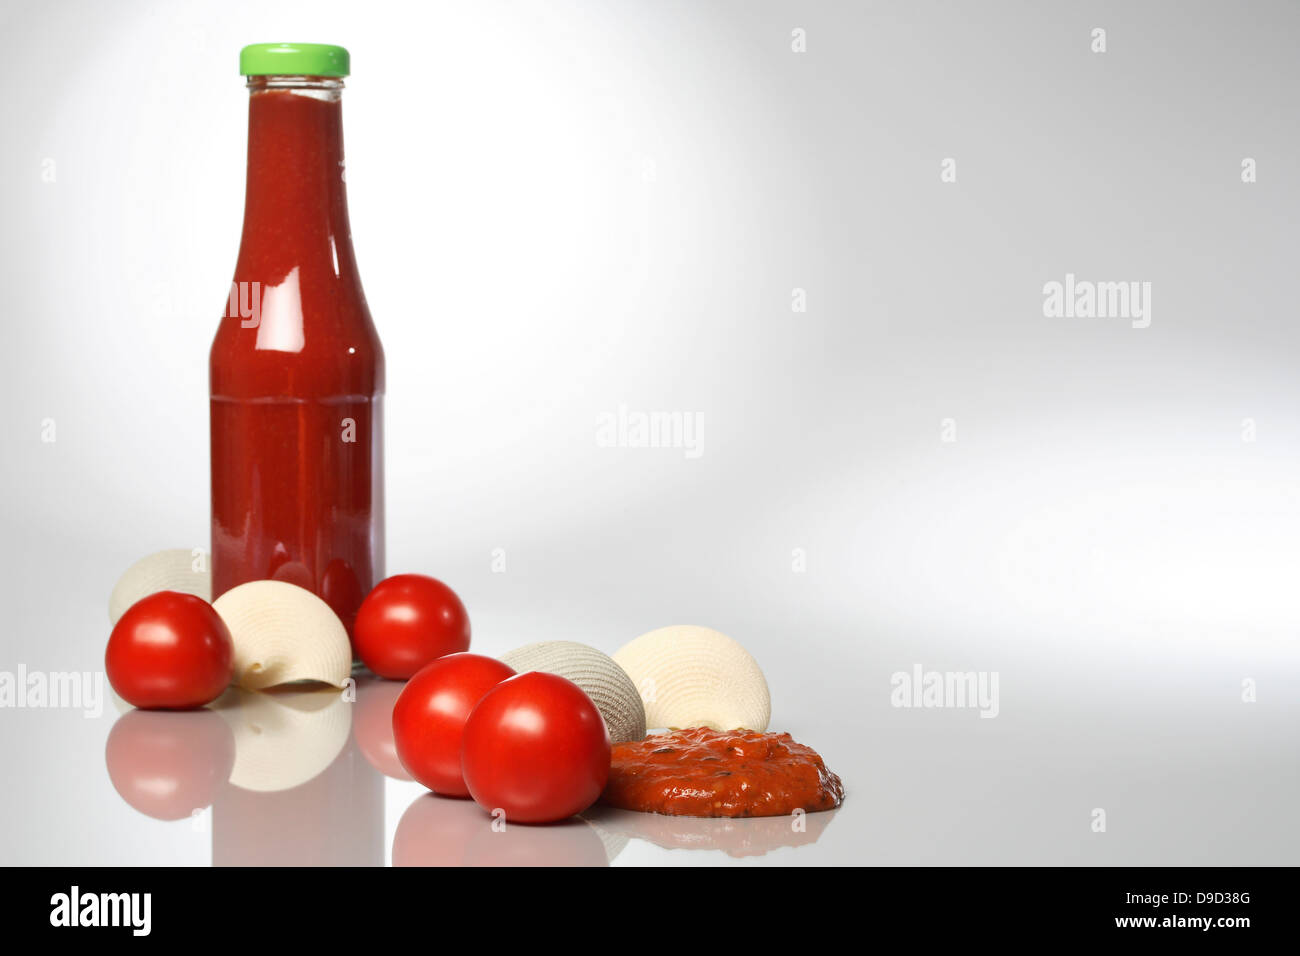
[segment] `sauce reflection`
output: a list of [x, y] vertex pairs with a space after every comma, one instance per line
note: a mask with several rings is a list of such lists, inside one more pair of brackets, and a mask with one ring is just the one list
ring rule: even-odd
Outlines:
[[711, 818], [674, 816], [617, 809], [598, 805], [581, 814], [608, 841], [640, 839], [667, 849], [719, 850], [734, 858], [760, 856], [776, 849], [809, 845], [817, 841], [839, 810], [803, 814], [799, 817], [789, 816], [738, 818]]

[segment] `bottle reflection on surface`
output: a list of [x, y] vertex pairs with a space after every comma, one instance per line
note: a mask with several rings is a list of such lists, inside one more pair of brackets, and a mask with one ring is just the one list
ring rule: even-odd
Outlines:
[[213, 806], [213, 866], [382, 866], [384, 861], [384, 778], [368, 763], [351, 733], [354, 704], [335, 688], [316, 690], [284, 690], [254, 693], [238, 691], [223, 698], [218, 712], [229, 725], [235, 744], [235, 759], [228, 782], [218, 790]]
[[425, 792], [413, 801], [403, 814], [394, 836], [392, 860], [394, 866], [521, 866], [598, 867], [608, 865], [608, 857], [600, 837], [591, 826], [579, 818], [548, 825], [507, 824], [493, 828], [493, 818], [472, 800], [442, 797]]

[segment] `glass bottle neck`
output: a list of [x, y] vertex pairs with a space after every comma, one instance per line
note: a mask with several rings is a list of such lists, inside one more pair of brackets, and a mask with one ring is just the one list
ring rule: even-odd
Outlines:
[[244, 224], [240, 255], [243, 264], [257, 262], [267, 281], [274, 281], [274, 272], [285, 273], [314, 259], [329, 256], [336, 275], [354, 269], [346, 197], [341, 108], [342, 79], [318, 77], [256, 76], [248, 78], [249, 98], [248, 154]]

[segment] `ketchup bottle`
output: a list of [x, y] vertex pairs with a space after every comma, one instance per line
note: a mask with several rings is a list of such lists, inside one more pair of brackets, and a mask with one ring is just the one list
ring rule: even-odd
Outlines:
[[382, 399], [385, 361], [363, 294], [352, 246], [346, 199], [340, 98], [350, 59], [343, 47], [312, 44], [258, 44], [241, 50], [240, 66], [250, 92], [247, 179], [242, 237], [230, 295], [210, 352], [210, 393], [213, 598], [249, 580], [278, 579], [310, 589], [331, 605], [351, 633], [357, 606], [383, 573]]

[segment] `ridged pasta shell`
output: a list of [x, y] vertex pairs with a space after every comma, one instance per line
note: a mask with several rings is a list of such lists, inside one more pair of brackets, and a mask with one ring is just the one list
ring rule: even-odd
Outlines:
[[526, 645], [502, 655], [501, 660], [519, 673], [538, 671], [560, 675], [578, 685], [593, 701], [605, 721], [612, 743], [642, 740], [646, 734], [646, 714], [636, 687], [628, 675], [611, 657], [593, 647], [571, 641], [546, 641]]
[[614, 654], [614, 660], [629, 674], [644, 703], [647, 728], [709, 727], [715, 730], [747, 729], [765, 732], [770, 719], [771, 706], [768, 685], [756, 661], [738, 642], [715, 630], [701, 626], [679, 625], [653, 630], [631, 641]]
[[345, 628], [333, 610], [321, 598], [303, 588], [285, 582], [265, 580], [245, 583], [222, 594], [212, 605], [230, 629], [234, 647], [234, 683], [247, 689], [256, 690], [296, 681], [318, 681], [341, 687], [351, 674], [351, 649]]
[[352, 706], [338, 691], [326, 689], [269, 695], [236, 691], [213, 708], [229, 723], [235, 742], [235, 761], [230, 777], [230, 783], [247, 790], [269, 792], [292, 789], [313, 779], [332, 764], [348, 741], [352, 719]]
[[[123, 573], [112, 590], [109, 601], [109, 618], [114, 625], [131, 606], [148, 595], [165, 590], [177, 591], [197, 596], [210, 602], [212, 587], [208, 553], [199, 549], [169, 549], [146, 556], [133, 564]], [[195, 570], [196, 563], [202, 570]]]

